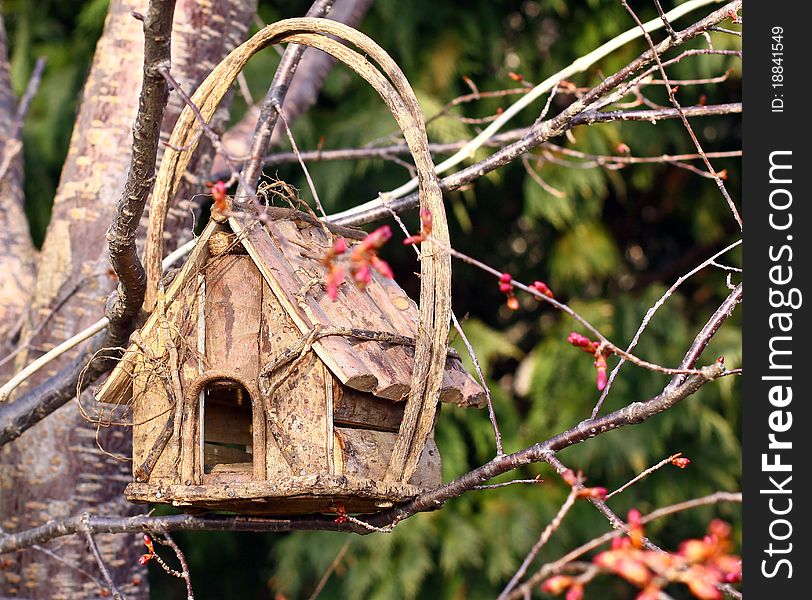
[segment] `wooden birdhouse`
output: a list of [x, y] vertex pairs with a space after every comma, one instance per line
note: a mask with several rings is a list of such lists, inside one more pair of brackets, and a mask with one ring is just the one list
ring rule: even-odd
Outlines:
[[[319, 260], [334, 241], [327, 229], [300, 219], [291, 211], [291, 217], [264, 222], [248, 215], [209, 222], [188, 259], [165, 290], [149, 320], [132, 338], [132, 345], [97, 394], [98, 402], [132, 404], [134, 481], [126, 489], [127, 498], [136, 502], [162, 503], [263, 515], [329, 511], [340, 503], [350, 512], [374, 512], [441, 484], [441, 457], [430, 434], [414, 473], [408, 481], [386, 481], [384, 477], [401, 423], [412, 371], [417, 322], [417, 306], [394, 281], [376, 274], [365, 290], [346, 282], [332, 301], [325, 292], [326, 267]], [[481, 406], [485, 395], [452, 353], [448, 355], [439, 400], [465, 406]]]

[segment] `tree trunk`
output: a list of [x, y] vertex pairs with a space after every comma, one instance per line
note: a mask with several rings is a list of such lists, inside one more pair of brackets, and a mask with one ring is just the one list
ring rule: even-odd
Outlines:
[[[3, 284], [0, 288], [0, 362], [13, 348], [15, 339], [21, 326], [24, 309], [33, 290], [36, 253], [32, 243], [27, 222], [23, 210], [23, 176], [21, 142], [16, 121], [16, 104], [10, 82], [5, 31], [2, 16], [0, 14], [0, 149], [0, 233], [0, 262], [3, 268]], [[13, 363], [9, 360], [0, 365], [0, 380], [13, 367]]]
[[[126, 178], [143, 64], [143, 35], [140, 23], [131, 16], [131, 11], [146, 11], [144, 0], [112, 0], [85, 87], [37, 270], [37, 277], [22, 331], [23, 340], [33, 331], [32, 343], [16, 357], [18, 368], [103, 316], [104, 301], [115, 285], [108, 264], [105, 236]], [[131, 456], [130, 428], [97, 426], [83, 419], [75, 402], [60, 409], [3, 450], [0, 468], [0, 525], [7, 530], [28, 528], [56, 517], [88, 512], [123, 516], [144, 510], [123, 500], [122, 489], [131, 479], [131, 462], [117, 458]], [[207, 3], [179, 0], [176, 5], [173, 39], [173, 73], [191, 92], [215, 63], [243, 39], [256, 6], [256, 0], [216, 0]], [[0, 594], [32, 598], [84, 598], [100, 596], [100, 573], [84, 538], [73, 537], [50, 549], [70, 565], [33, 549], [10, 557], [14, 564], [0, 572]], [[130, 598], [146, 596], [147, 585], [136, 559], [145, 550], [138, 536], [98, 535], [99, 548], [118, 588]], [[174, 99], [163, 123], [167, 135], [180, 109]], [[49, 365], [32, 384], [54, 374], [71, 355]], [[51, 315], [53, 305], [68, 296], [68, 300]], [[48, 316], [48, 326], [37, 332], [37, 325]], [[188, 224], [176, 219], [171, 228]], [[90, 399], [87, 393], [82, 401], [89, 409]], [[7, 260], [0, 255], [0, 266], [5, 269]]]

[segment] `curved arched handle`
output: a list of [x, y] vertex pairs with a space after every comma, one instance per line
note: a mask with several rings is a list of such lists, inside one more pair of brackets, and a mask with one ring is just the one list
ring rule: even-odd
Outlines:
[[[316, 48], [330, 54], [354, 70], [379, 92], [398, 123], [414, 160], [419, 182], [420, 208], [429, 210], [433, 217], [432, 240], [422, 244], [419, 322], [413, 369], [403, 420], [385, 478], [391, 481], [408, 481], [414, 473], [426, 440], [432, 429], [444, 371], [451, 308], [450, 295], [451, 274], [448, 227], [439, 183], [430, 153], [422, 114], [412, 88], [399, 68], [387, 53], [366, 35], [346, 25], [326, 19], [299, 18], [284, 20], [267, 26], [229, 54], [209, 75], [191, 98], [207, 123], [238, 75], [252, 56], [269, 45], [287, 42]], [[163, 233], [166, 212], [199, 140], [201, 125], [188, 105], [182, 113], [172, 133], [156, 179], [151, 206], [145, 260], [147, 275], [146, 310], [152, 309], [162, 271]], [[363, 55], [328, 36], [337, 36], [362, 51]], [[379, 70], [368, 59], [378, 64]]]

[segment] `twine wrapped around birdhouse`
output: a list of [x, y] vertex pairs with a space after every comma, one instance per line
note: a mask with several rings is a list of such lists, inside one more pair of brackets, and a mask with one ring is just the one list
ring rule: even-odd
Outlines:
[[[433, 219], [432, 240], [422, 244], [418, 334], [409, 391], [403, 418], [384, 480], [392, 482], [407, 482], [414, 473], [427, 439], [433, 428], [446, 359], [448, 328], [450, 317], [450, 256], [445, 249], [449, 244], [448, 227], [439, 183], [429, 149], [423, 118], [415, 95], [404, 75], [389, 55], [366, 35], [346, 25], [326, 19], [296, 18], [281, 21], [267, 26], [229, 54], [209, 75], [191, 98], [207, 123], [238, 75], [252, 56], [271, 44], [294, 43], [319, 49], [333, 56], [354, 70], [378, 92], [391, 111], [401, 129], [415, 163], [419, 182], [420, 208], [430, 211]], [[175, 195], [184, 172], [198, 144], [201, 125], [188, 105], [181, 114], [169, 140], [156, 180], [151, 206], [145, 262], [148, 281], [146, 309], [153, 310], [161, 272], [164, 223], [169, 202]], [[346, 45], [332, 38], [342, 39]]]

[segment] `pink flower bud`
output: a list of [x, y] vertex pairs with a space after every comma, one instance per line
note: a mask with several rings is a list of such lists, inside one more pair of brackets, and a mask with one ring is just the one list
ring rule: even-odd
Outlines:
[[372, 256], [371, 263], [374, 269], [378, 271], [383, 276], [391, 279], [395, 277], [390, 267], [387, 262], [377, 256]]
[[334, 301], [336, 300], [339, 286], [343, 283], [345, 274], [343, 268], [337, 265], [333, 265], [330, 269], [326, 278], [326, 291], [329, 297]]
[[588, 487], [590, 488], [585, 488], [579, 491], [580, 492], [576, 495], [580, 498], [590, 498], [599, 500], [605, 498], [608, 492], [608, 490], [604, 487]]
[[364, 251], [371, 249], [379, 249], [392, 237], [392, 232], [389, 225], [383, 225], [367, 235], [360, 245], [364, 248]]
[[433, 222], [433, 216], [431, 212], [428, 208], [421, 208], [419, 212], [421, 223], [421, 231], [423, 235], [430, 235], [432, 230]]
[[372, 274], [371, 270], [369, 266], [364, 264], [358, 267], [353, 273], [353, 277], [358, 286], [362, 289], [371, 281]]
[[543, 282], [539, 281], [534, 281], [530, 287], [539, 293], [550, 298], [553, 298], [553, 294], [549, 287]]
[[584, 596], [584, 589], [582, 584], [577, 583], [568, 590], [564, 600], [582, 600]]
[[548, 578], [541, 586], [542, 591], [553, 595], [557, 595], [565, 591], [572, 585], [574, 581], [572, 577], [565, 575], [559, 575]]
[[598, 368], [596, 380], [596, 386], [599, 391], [603, 391], [606, 387], [608, 380], [607, 372], [605, 368]]
[[340, 255], [344, 253], [348, 248], [346, 240], [342, 237], [338, 237], [333, 243], [332, 250], [334, 255]]

